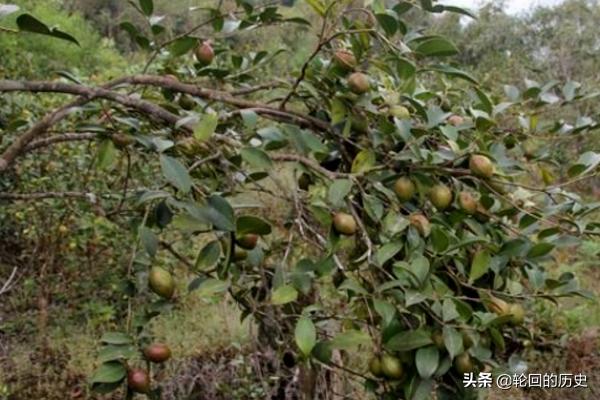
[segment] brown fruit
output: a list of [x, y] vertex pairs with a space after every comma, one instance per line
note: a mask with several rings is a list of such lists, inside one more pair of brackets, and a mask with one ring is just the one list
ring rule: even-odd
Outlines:
[[470, 356], [467, 352], [465, 352], [455, 357], [454, 366], [457, 371], [461, 374], [469, 373], [474, 371], [474, 365], [472, 360]]
[[443, 332], [441, 330], [438, 330], [434, 331], [431, 337], [432, 340], [435, 346], [440, 350], [444, 350], [445, 348], [445, 344], [443, 336]]
[[381, 358], [381, 370], [383, 374], [387, 377], [391, 379], [398, 380], [402, 378], [404, 374], [404, 372], [401, 361], [397, 358], [393, 356], [389, 355], [383, 355]]
[[394, 187], [394, 191], [397, 195], [401, 201], [405, 202], [411, 199], [414, 195], [416, 190], [415, 185], [409, 178], [405, 177], [401, 177], [396, 180]]
[[430, 235], [431, 229], [429, 220], [422, 214], [418, 213], [417, 214], [413, 214], [409, 216], [409, 220], [412, 226], [419, 232], [421, 236], [426, 237]]
[[188, 111], [194, 109], [196, 105], [196, 103], [192, 97], [186, 94], [182, 94], [179, 98], [179, 99], [178, 103], [181, 108]]
[[347, 81], [348, 86], [351, 92], [358, 94], [364, 94], [370, 90], [370, 86], [369, 79], [367, 75], [359, 72], [355, 72], [350, 75]]
[[448, 121], [451, 125], [456, 126], [462, 125], [464, 122], [464, 118], [460, 116], [456, 115], [453, 115], [448, 118]]
[[357, 229], [357, 224], [353, 216], [347, 213], [339, 212], [334, 215], [333, 220], [333, 226], [336, 232], [343, 235], [352, 235], [356, 233]]
[[195, 49], [195, 55], [197, 60], [202, 64], [207, 65], [211, 64], [215, 56], [214, 51], [209, 41], [205, 41]]
[[525, 310], [522, 305], [516, 303], [509, 305], [509, 312], [511, 315], [511, 320], [510, 322], [514, 325], [520, 325], [524, 323], [525, 317]]
[[153, 343], [144, 349], [143, 352], [146, 359], [154, 363], [161, 363], [167, 361], [171, 356], [171, 351], [169, 347], [165, 344], [159, 343]]
[[410, 114], [409, 110], [405, 107], [400, 105], [394, 105], [389, 108], [389, 113], [393, 116], [399, 119], [408, 119], [410, 118]]
[[237, 243], [237, 244], [244, 249], [251, 250], [255, 248], [259, 237], [255, 234], [247, 234], [235, 239]]
[[339, 50], [334, 53], [333, 60], [334, 64], [345, 71], [350, 71], [354, 69], [357, 65], [357, 61], [353, 53], [347, 50]]
[[510, 306], [508, 303], [501, 299], [491, 296], [487, 303], [487, 306], [490, 311], [500, 316], [504, 316], [510, 314]]
[[139, 393], [148, 393], [150, 390], [150, 377], [147, 371], [140, 369], [134, 369], [136, 368], [128, 370], [127, 381], [128, 387], [133, 391]]
[[477, 207], [478, 203], [470, 193], [465, 191], [459, 193], [458, 201], [459, 199], [459, 204], [461, 208], [466, 214], [473, 215], [477, 211]]
[[382, 363], [381, 358], [377, 356], [373, 356], [369, 362], [369, 369], [371, 374], [376, 377], [381, 377], [383, 376]]
[[430, 200], [435, 207], [439, 210], [444, 210], [448, 208], [452, 202], [453, 195], [450, 189], [444, 185], [440, 184], [433, 187], [430, 192]]
[[135, 142], [135, 139], [129, 135], [121, 133], [116, 133], [111, 136], [111, 139], [114, 145], [118, 148], [123, 148], [127, 147]]
[[175, 283], [171, 273], [164, 269], [159, 267], [152, 267], [149, 274], [149, 286], [153, 292], [160, 296], [164, 298], [169, 299], [173, 296], [175, 289]]
[[491, 161], [488, 157], [481, 155], [475, 154], [471, 156], [469, 162], [469, 167], [473, 175], [483, 178], [489, 178], [493, 176], [494, 171], [494, 167]]

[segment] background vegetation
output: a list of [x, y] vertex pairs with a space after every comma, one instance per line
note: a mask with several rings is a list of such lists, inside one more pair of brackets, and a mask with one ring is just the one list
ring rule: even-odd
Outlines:
[[[120, 278], [131, 262], [131, 246], [137, 234], [136, 220], [124, 227], [94, 209], [93, 204], [80, 204], [52, 198], [41, 203], [3, 200], [0, 212], [0, 287], [19, 266], [11, 285], [0, 297], [0, 399], [71, 399], [114, 398], [90, 391], [89, 378], [98, 365], [97, 351], [102, 332], [120, 329], [126, 311], [128, 289]], [[414, 13], [415, 24], [451, 38], [461, 52], [452, 59], [489, 89], [496, 99], [554, 80], [590, 89], [588, 100], [563, 107], [548, 107], [547, 114], [583, 125], [591, 123], [584, 118], [599, 114], [600, 72], [600, 3], [592, 0], [568, 0], [553, 8], [538, 8], [524, 15], [507, 15], [497, 1], [480, 9], [476, 21], [457, 14], [426, 15]], [[261, 354], [260, 331], [253, 319], [241, 321], [242, 314], [231, 298], [220, 296], [184, 296], [175, 309], [152, 320], [148, 334], [171, 345], [175, 361], [160, 369], [164, 399], [236, 399], [265, 398], [265, 382], [278, 379], [263, 370], [265, 354]], [[123, 20], [142, 25], [144, 20], [127, 2], [116, 0], [13, 0], [21, 9], [75, 37], [81, 45], [33, 34], [13, 35], [0, 33], [0, 79], [68, 79], [93, 84], [107, 81], [123, 74], [143, 72], [150, 54], [119, 25]], [[586, 372], [591, 391], [565, 392], [519, 391], [509, 394], [517, 399], [599, 398], [600, 336], [600, 305], [595, 297], [560, 300], [556, 305], [542, 300], [533, 301], [530, 324], [536, 332], [534, 339], [522, 343], [519, 358], [510, 359], [513, 364], [522, 359], [537, 371]], [[18, 166], [20, 173], [0, 179], [0, 191], [35, 192], [78, 190], [81, 182], [98, 193], [119, 189], [123, 183], [123, 172], [132, 168], [130, 187], [151, 186], [155, 168], [141, 156], [132, 167], [128, 158], [100, 151], [96, 143], [72, 142], [28, 157]], [[318, 18], [307, 4], [282, 9], [286, 18], [305, 17], [313, 26], [301, 29], [278, 23], [249, 34], [227, 39], [248, 54], [264, 48], [274, 57], [260, 72], [269, 80], [300, 68], [313, 49], [318, 35]], [[583, 153], [600, 149], [599, 130], [593, 129], [579, 136], [546, 140], [538, 135], [522, 138], [532, 159], [556, 158], [555, 164], [534, 163], [530, 185], [564, 180], [568, 165]], [[545, 264], [552, 274], [575, 273], [584, 289], [600, 294], [600, 241], [586, 238], [581, 246], [559, 248]], [[66, 100], [65, 95], [2, 94], [0, 101], [0, 148], [14, 140], [8, 134], [17, 125]], [[155, 0], [155, 15], [166, 15], [163, 25], [177, 34], [188, 30], [206, 17], [201, 11], [187, 11], [200, 2], [188, 0]], [[576, 193], [588, 202], [600, 201], [600, 177], [596, 176], [575, 184]], [[188, 269], [170, 255], [157, 257], [157, 263], [173, 270], [183, 292], [190, 277]], [[278, 211], [282, 227], [288, 215], [274, 196], [238, 199], [240, 204], [258, 202]], [[163, 59], [147, 68], [152, 73], [182, 73]], [[289, 188], [294, 182], [292, 171], [284, 168], [277, 175]], [[0, 27], [15, 28], [16, 15], [0, 19]], [[360, 384], [349, 382], [358, 397], [365, 395]], [[186, 247], [203, 243], [186, 242], [175, 250], [187, 255]], [[348, 363], [366, 364], [367, 353]], [[100, 118], [89, 121], [92, 128], [105, 122]], [[276, 53], [281, 48], [294, 48], [294, 52]], [[265, 183], [271, 190], [278, 190], [274, 182]]]

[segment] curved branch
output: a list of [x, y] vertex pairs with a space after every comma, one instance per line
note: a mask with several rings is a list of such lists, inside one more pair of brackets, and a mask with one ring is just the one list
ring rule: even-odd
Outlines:
[[[0, 80], [0, 92], [34, 92], [63, 93], [81, 96], [80, 98], [47, 115], [30, 129], [13, 142], [0, 156], [0, 172], [4, 171], [29, 144], [34, 138], [43, 134], [51, 127], [66, 117], [74, 107], [78, 107], [98, 98], [109, 100], [134, 109], [149, 117], [175, 126], [180, 118], [176, 115], [150, 102], [114, 91], [109, 88], [127, 84], [136, 85], [146, 85], [164, 88], [218, 102], [242, 109], [252, 109], [259, 114], [277, 121], [285, 122], [320, 131], [332, 131], [331, 126], [326, 121], [300, 113], [291, 111], [285, 111], [263, 104], [237, 98], [226, 92], [203, 88], [195, 85], [182, 83], [166, 77], [146, 75], [136, 75], [117, 79], [100, 88], [94, 88], [81, 85], [59, 82], [50, 82], [40, 81], [24, 82], [8, 80]], [[188, 124], [182, 126], [183, 130], [190, 134], [194, 128]]]
[[77, 141], [94, 140], [98, 137], [98, 133], [89, 132], [84, 133], [68, 133], [51, 136], [46, 138], [42, 139], [35, 140], [28, 144], [23, 150], [25, 152], [31, 151], [40, 148], [49, 146], [58, 143], [66, 142], [71, 141]]

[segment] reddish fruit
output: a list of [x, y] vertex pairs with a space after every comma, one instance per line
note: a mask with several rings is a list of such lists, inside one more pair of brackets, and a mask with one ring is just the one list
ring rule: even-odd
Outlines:
[[364, 94], [370, 90], [370, 85], [369, 81], [368, 76], [364, 74], [359, 72], [355, 72], [350, 75], [347, 81], [348, 86], [351, 92], [358, 94]]
[[171, 356], [171, 351], [169, 347], [165, 344], [159, 343], [155, 343], [150, 345], [143, 350], [144, 355], [146, 359], [154, 363], [161, 363], [167, 361]]
[[469, 167], [473, 175], [483, 178], [489, 178], [493, 176], [494, 171], [494, 167], [490, 159], [486, 156], [480, 155], [475, 154], [470, 157], [469, 163]]
[[132, 369], [128, 371], [127, 379], [127, 383], [129, 388], [133, 391], [139, 393], [148, 393], [150, 390], [150, 377], [147, 371], [140, 369]]
[[416, 213], [418, 214], [412, 214], [409, 218], [411, 225], [415, 227], [415, 229], [419, 232], [421, 236], [426, 237], [430, 235], [431, 229], [429, 220], [422, 214]]
[[466, 214], [473, 215], [477, 210], [477, 202], [469, 192], [463, 191], [459, 193], [458, 201], [461, 208]]
[[247, 234], [235, 239], [237, 243], [237, 244], [244, 249], [251, 250], [255, 248], [259, 237], [255, 234]]
[[357, 65], [357, 61], [353, 53], [347, 50], [339, 50], [334, 53], [333, 60], [334, 64], [345, 71], [350, 71], [354, 69]]
[[460, 116], [456, 115], [453, 115], [448, 118], [448, 121], [451, 125], [456, 126], [462, 125], [464, 122], [464, 118]]
[[201, 63], [205, 65], [211, 64], [215, 56], [214, 51], [209, 41], [205, 41], [200, 45], [196, 48], [195, 53], [196, 59]]

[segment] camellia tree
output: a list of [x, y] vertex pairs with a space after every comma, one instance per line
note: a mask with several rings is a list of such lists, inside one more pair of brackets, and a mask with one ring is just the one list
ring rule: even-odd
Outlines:
[[[272, 82], [264, 78], [276, 56], [265, 51], [246, 51], [232, 37], [269, 25], [288, 24], [309, 30], [311, 22], [297, 17], [286, 18], [278, 6], [247, 0], [226, 1], [205, 10], [208, 19], [189, 31], [173, 35], [161, 26], [162, 16], [155, 15], [152, 0], [131, 2], [148, 23], [141, 27], [125, 21], [121, 25], [149, 56], [143, 74], [123, 76], [97, 87], [67, 75], [56, 81], [0, 81], [0, 92], [61, 93], [75, 96], [72, 101], [39, 117], [6, 121], [5, 131], [13, 135], [0, 154], [0, 172], [7, 177], [26, 173], [18, 165], [50, 147], [74, 141], [92, 141], [89, 150], [100, 166], [125, 157], [128, 165], [123, 186], [107, 192], [105, 188], [27, 193], [7, 189], [0, 197], [14, 202], [79, 199], [90, 210], [135, 229], [136, 237], [123, 291], [127, 309], [121, 332], [105, 332], [99, 352], [99, 368], [90, 379], [94, 388], [104, 393], [126, 387], [127, 399], [138, 393], [160, 399], [160, 380], [153, 377], [152, 366], [172, 357], [168, 344], [154, 342], [146, 327], [151, 318], [170, 311], [187, 292], [178, 289], [177, 276], [157, 262], [159, 252], [173, 257], [194, 276], [187, 288], [208, 295], [227, 293], [259, 325], [261, 342], [281, 357], [279, 385], [296, 383], [298, 398], [316, 398], [319, 381], [335, 386], [331, 371], [361, 379], [366, 390], [383, 399], [443, 399], [472, 398], [463, 384], [463, 374], [502, 368], [507, 357], [535, 335], [528, 328], [528, 306], [533, 299], [583, 294], [571, 273], [552, 278], [543, 267], [555, 247], [574, 245], [578, 236], [600, 234], [600, 224], [589, 217], [596, 206], [584, 203], [568, 186], [597, 174], [600, 154], [588, 152], [575, 159], [567, 177], [558, 181], [551, 175], [555, 164], [544, 148], [523, 146], [532, 138], [563, 138], [597, 129], [596, 121], [584, 115], [573, 121], [552, 121], [552, 109], [594, 97], [574, 82], [541, 84], [529, 81], [525, 89], [508, 88], [506, 99], [491, 98], [473, 76], [444, 61], [459, 50], [445, 37], [428, 35], [409, 23], [421, 13], [469, 12], [429, 1], [398, 1], [389, 9], [384, 1], [307, 0], [318, 21], [316, 46], [299, 71], [284, 72]], [[39, 22], [21, 21], [21, 30], [66, 37]], [[270, 206], [248, 209], [248, 202], [267, 198]]]

